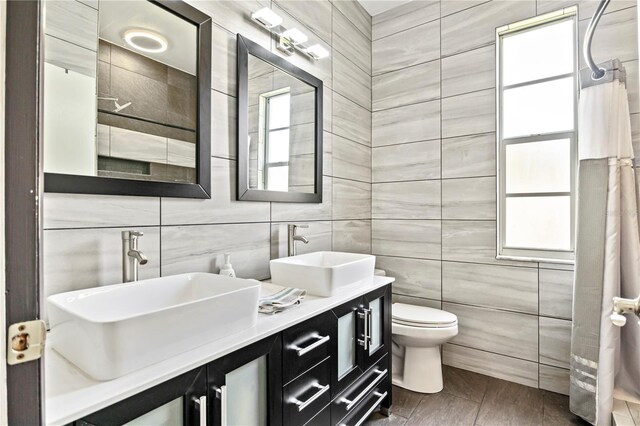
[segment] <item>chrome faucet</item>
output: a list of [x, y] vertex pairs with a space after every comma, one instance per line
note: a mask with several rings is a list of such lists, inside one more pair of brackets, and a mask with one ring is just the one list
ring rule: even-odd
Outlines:
[[122, 276], [123, 282], [132, 282], [138, 280], [138, 265], [145, 265], [148, 261], [143, 252], [138, 249], [138, 238], [144, 236], [143, 232], [130, 230], [132, 231], [124, 231], [121, 233], [122, 237]]
[[309, 244], [309, 240], [304, 236], [296, 234], [297, 229], [302, 228], [308, 228], [308, 225], [302, 225], [288, 224], [288, 256], [296, 256], [296, 249], [295, 242], [300, 241], [305, 244]]

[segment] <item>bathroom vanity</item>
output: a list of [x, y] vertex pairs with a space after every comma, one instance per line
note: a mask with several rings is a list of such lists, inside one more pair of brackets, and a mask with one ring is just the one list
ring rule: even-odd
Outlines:
[[171, 424], [226, 425], [360, 425], [378, 407], [388, 411], [391, 404], [390, 346], [391, 332], [391, 278], [375, 276], [371, 281], [347, 288], [336, 295], [324, 298], [309, 296], [299, 307], [274, 315], [260, 315], [256, 326], [178, 355], [169, 359], [109, 381], [96, 381], [89, 378], [54, 351], [48, 349], [47, 390], [47, 424], [99, 425], [108, 424]]

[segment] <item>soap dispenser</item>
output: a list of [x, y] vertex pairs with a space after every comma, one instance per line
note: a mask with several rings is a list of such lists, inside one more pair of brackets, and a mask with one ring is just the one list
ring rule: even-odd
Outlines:
[[235, 272], [230, 262], [230, 254], [225, 252], [224, 257], [224, 264], [220, 270], [219, 274], [221, 275], [235, 278], [236, 276]]

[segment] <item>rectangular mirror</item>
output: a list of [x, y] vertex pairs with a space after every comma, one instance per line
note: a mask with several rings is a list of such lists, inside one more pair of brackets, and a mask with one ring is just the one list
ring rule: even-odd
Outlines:
[[323, 82], [271, 52], [238, 34], [238, 200], [314, 203], [322, 203], [322, 102]]
[[89, 2], [69, 1], [45, 1], [43, 115], [45, 191], [52, 192], [210, 198], [211, 18], [181, 1], [134, 1]]

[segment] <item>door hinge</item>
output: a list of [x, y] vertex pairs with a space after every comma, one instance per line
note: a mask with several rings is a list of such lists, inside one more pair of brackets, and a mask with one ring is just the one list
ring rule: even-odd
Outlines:
[[7, 339], [7, 364], [14, 365], [38, 359], [43, 355], [46, 337], [46, 329], [45, 322], [41, 320], [33, 320], [10, 325], [8, 330]]

